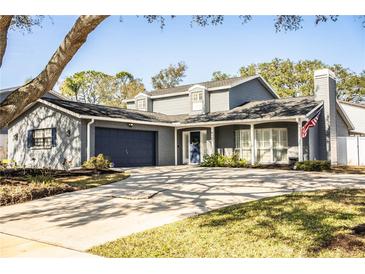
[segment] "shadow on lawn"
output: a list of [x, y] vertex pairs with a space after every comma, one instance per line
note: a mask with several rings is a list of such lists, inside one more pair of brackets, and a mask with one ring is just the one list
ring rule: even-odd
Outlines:
[[[265, 238], [270, 240], [283, 242], [291, 246], [296, 245], [293, 237], [304, 237], [310, 240], [310, 244], [306, 250], [308, 254], [315, 255], [325, 249], [343, 249], [347, 251], [365, 251], [365, 243], [364, 238], [351, 232], [342, 233], [343, 231], [353, 230], [353, 226], [347, 224], [362, 216], [365, 211], [365, 190], [346, 189], [341, 191], [337, 191], [331, 190], [319, 193], [318, 191], [303, 193], [288, 194], [280, 197], [264, 199], [243, 204], [231, 206], [208, 213], [210, 217], [200, 227], [222, 227], [234, 222], [244, 222], [249, 219], [255, 218], [256, 219], [253, 225], [247, 225], [244, 231], [254, 238], [260, 239]], [[283, 226], [294, 229], [295, 230], [283, 232]], [[312, 204], [324, 202], [322, 206], [311, 207]], [[356, 210], [346, 210], [346, 206], [356, 207]], [[333, 206], [325, 207], [334, 203], [338, 205], [337, 210]]]

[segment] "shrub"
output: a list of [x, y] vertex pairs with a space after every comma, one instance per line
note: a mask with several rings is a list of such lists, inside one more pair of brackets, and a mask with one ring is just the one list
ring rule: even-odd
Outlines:
[[205, 155], [201, 164], [201, 166], [206, 167], [247, 167], [248, 165], [246, 160], [242, 159], [240, 159], [238, 154], [235, 154], [231, 156], [226, 156], [219, 154], [213, 154], [211, 155]]
[[295, 165], [295, 169], [307, 171], [319, 171], [330, 170], [331, 166], [329, 161], [323, 160], [307, 160], [309, 161], [297, 162]]
[[111, 162], [105, 158], [103, 154], [100, 154], [95, 157], [91, 157], [89, 160], [85, 161], [82, 165], [83, 168], [88, 169], [106, 169], [111, 167]]

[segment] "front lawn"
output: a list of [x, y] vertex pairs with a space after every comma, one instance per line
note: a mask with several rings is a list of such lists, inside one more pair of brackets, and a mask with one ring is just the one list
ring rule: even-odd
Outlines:
[[332, 190], [289, 194], [231, 206], [186, 219], [181, 221], [122, 238], [91, 249], [91, 253], [107, 257], [365, 257], [365, 190]]
[[62, 193], [75, 191], [94, 187], [119, 181], [129, 177], [123, 172], [105, 171], [99, 174], [92, 171], [82, 170], [73, 172], [59, 171], [24, 170], [20, 169], [8, 172], [2, 172], [0, 179], [0, 206], [9, 205], [37, 199]]

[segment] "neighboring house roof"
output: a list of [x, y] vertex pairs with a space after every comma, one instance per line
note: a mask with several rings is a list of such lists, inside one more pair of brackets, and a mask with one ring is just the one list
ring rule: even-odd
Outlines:
[[132, 120], [136, 121], [147, 122], [162, 123], [174, 125], [214, 122], [219, 122], [239, 120], [259, 120], [292, 119], [298, 117], [304, 117], [323, 102], [314, 101], [314, 97], [299, 97], [297, 98], [276, 99], [261, 101], [253, 101], [231, 110], [199, 115], [168, 115], [159, 113], [118, 108], [71, 101], [47, 98], [43, 98], [40, 102], [50, 103], [58, 107], [79, 115], [79, 118], [85, 118], [100, 117], [114, 119]]
[[[209, 91], [227, 89], [231, 88], [252, 80], [257, 79], [272, 93], [274, 97], [279, 98], [279, 97], [266, 81], [260, 75], [256, 75], [248, 77], [242, 78], [244, 77], [238, 77], [230, 78], [222, 80], [216, 80], [203, 82], [184, 85], [179, 86], [170, 88], [163, 89], [159, 89], [144, 93], [153, 98], [169, 96], [174, 96], [187, 93], [190, 88], [194, 86], [201, 86], [205, 87]], [[125, 102], [132, 102], [136, 99], [133, 98], [125, 100]]]
[[339, 100], [339, 103], [352, 106], [361, 108], [365, 108], [365, 104], [362, 104], [350, 102]]
[[[0, 103], [11, 93], [15, 90], [22, 86], [15, 86], [17, 87], [13, 87], [2, 89], [0, 89]], [[43, 96], [47, 96], [47, 93], [52, 95], [60, 99], [66, 99], [66, 97], [54, 91], [49, 91]]]

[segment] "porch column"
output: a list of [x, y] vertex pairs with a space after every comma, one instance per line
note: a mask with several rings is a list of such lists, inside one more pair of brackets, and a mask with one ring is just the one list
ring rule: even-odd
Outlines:
[[256, 156], [255, 151], [255, 139], [254, 124], [251, 124], [250, 127], [251, 146], [251, 165], [254, 165], [256, 161], [255, 156]]
[[174, 161], [176, 167], [177, 163], [177, 129], [175, 126], [174, 131], [174, 148], [175, 146], [174, 153], [175, 153], [174, 156], [175, 156]]
[[214, 154], [215, 154], [215, 128], [213, 125], [211, 128], [211, 143], [212, 149], [211, 153]]
[[297, 120], [298, 126], [298, 161], [303, 161], [303, 140], [301, 136], [302, 128], [302, 119], [298, 118]]

